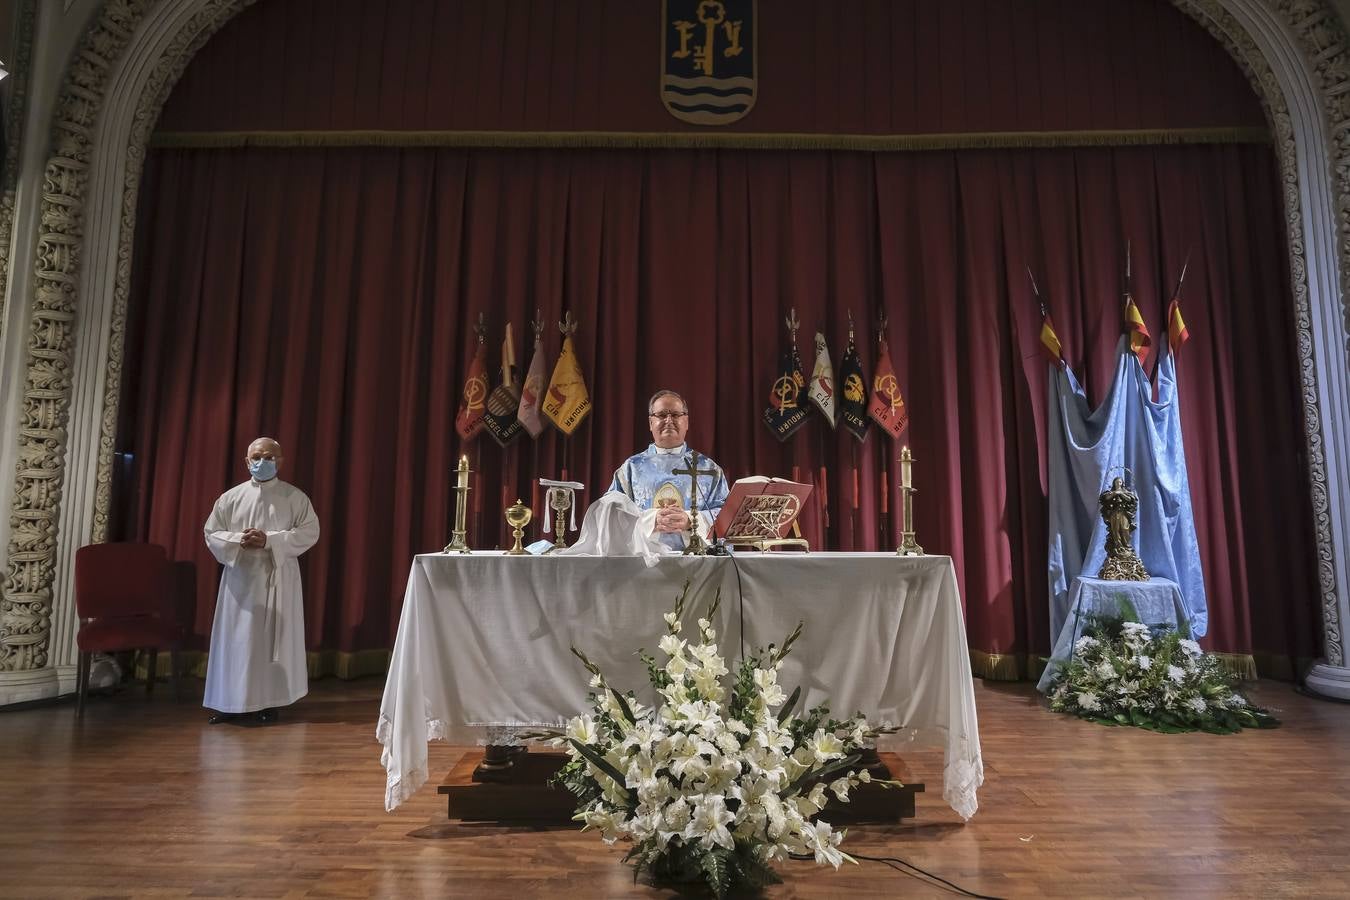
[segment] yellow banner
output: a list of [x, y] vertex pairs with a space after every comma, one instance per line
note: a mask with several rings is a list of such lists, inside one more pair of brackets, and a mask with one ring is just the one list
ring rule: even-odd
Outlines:
[[569, 334], [564, 340], [560, 356], [555, 366], [542, 406], [543, 413], [559, 430], [568, 435], [572, 434], [592, 408], [589, 395], [579, 363], [576, 357], [572, 339]]

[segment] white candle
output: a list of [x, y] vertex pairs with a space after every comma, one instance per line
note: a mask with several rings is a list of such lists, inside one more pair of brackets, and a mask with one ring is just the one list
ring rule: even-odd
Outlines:
[[900, 460], [901, 466], [901, 483], [902, 489], [912, 487], [912, 474], [911, 470], [912, 458], [908, 446], [902, 448]]

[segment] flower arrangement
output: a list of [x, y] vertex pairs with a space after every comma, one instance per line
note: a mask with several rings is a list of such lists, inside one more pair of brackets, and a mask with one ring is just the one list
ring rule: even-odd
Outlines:
[[777, 678], [783, 662], [803, 630], [800, 624], [780, 645], [756, 650], [731, 673], [720, 654], [711, 622], [721, 604], [720, 592], [697, 624], [697, 640], [682, 638], [688, 583], [665, 617], [667, 631], [659, 643], [664, 665], [644, 650], [639, 651], [658, 699], [652, 708], [610, 685], [599, 668], [580, 650], [572, 649], [590, 674], [592, 712], [570, 720], [564, 729], [531, 734], [565, 747], [570, 759], [554, 780], [575, 795], [578, 805], [574, 819], [597, 831], [608, 844], [620, 839], [633, 842], [624, 860], [659, 881], [703, 882], [719, 898], [734, 888], [757, 888], [780, 881], [770, 864], [792, 856], [808, 856], [836, 868], [853, 858], [838, 848], [845, 834], [817, 817], [831, 796], [848, 803], [850, 789], [873, 780], [866, 768], [855, 769], [863, 750], [880, 734], [896, 730], [871, 726], [861, 715], [842, 721], [831, 719], [824, 704], [794, 717], [800, 687], [787, 696]]
[[1276, 726], [1280, 723], [1266, 711], [1250, 704], [1217, 657], [1204, 653], [1195, 641], [1186, 639], [1170, 627], [1141, 625], [1131, 604], [1123, 602], [1123, 618], [1093, 618], [1075, 644], [1073, 658], [1057, 674], [1048, 695], [1051, 709], [1110, 725], [1131, 725], [1161, 732], [1175, 733], [1198, 730], [1214, 733], [1235, 733], [1243, 728]]

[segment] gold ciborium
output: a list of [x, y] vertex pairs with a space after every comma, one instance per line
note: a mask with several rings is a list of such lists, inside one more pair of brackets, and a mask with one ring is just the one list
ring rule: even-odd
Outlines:
[[532, 510], [518, 498], [515, 503], [507, 508], [504, 515], [507, 522], [513, 529], [514, 544], [506, 555], [526, 555], [527, 551], [523, 548], [522, 541], [524, 533], [523, 528], [529, 524], [532, 519]]

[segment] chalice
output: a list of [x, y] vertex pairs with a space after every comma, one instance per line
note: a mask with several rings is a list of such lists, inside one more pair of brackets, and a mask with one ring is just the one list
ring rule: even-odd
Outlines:
[[507, 522], [513, 529], [514, 543], [507, 555], [527, 555], [522, 545], [523, 531], [524, 527], [528, 525], [532, 519], [532, 510], [519, 499], [505, 510], [505, 518]]

